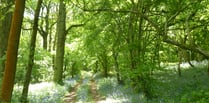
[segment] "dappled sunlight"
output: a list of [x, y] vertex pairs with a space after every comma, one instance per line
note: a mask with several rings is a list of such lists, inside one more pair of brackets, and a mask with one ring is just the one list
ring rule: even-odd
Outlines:
[[192, 61], [192, 65], [193, 64], [198, 67], [202, 68], [207, 66], [208, 64], [208, 60], [204, 60], [199, 62], [196, 61]]
[[120, 94], [119, 92], [113, 92], [113, 94], [109, 94], [106, 98], [105, 100], [102, 100], [97, 103], [135, 103], [137, 102], [144, 103], [146, 100], [145, 96], [141, 94], [140, 96], [140, 94], [136, 94], [136, 93], [134, 94], [135, 93], [130, 94], [125, 93], [123, 90], [120, 90]]
[[51, 82], [41, 82], [43, 83], [31, 84], [30, 84], [29, 88], [29, 92], [34, 92], [43, 91], [44, 89], [51, 88], [55, 87], [55, 84]]
[[83, 78], [87, 77], [91, 77], [92, 76], [92, 72], [90, 70], [89, 72], [85, 71], [81, 71], [81, 74]]
[[77, 80], [75, 79], [70, 78], [64, 81], [64, 82], [67, 88], [68, 87], [73, 87], [77, 84]]
[[[178, 67], [178, 62], [174, 63], [163, 63], [159, 64], [162, 66], [160, 67], [163, 67], [167, 70], [176, 70]], [[192, 65], [196, 66], [194, 67], [202, 68], [207, 66], [208, 65], [208, 61], [206, 60], [202, 60], [204, 61], [191, 61]], [[187, 62], [182, 62], [180, 65], [181, 68], [183, 69], [187, 69], [191, 68], [191, 65]]]
[[[29, 89], [28, 98], [30, 103], [50, 103], [48, 102], [53, 103], [58, 103], [60, 102], [67, 91], [67, 88], [65, 86], [61, 86], [56, 84], [52, 82], [41, 82], [43, 83], [30, 84]], [[22, 93], [21, 92], [22, 90], [22, 86], [18, 86], [16, 84], [14, 90], [16, 94]], [[13, 101], [20, 101], [18, 100], [21, 95], [16, 95], [15, 97], [14, 95]]]
[[128, 99], [115, 99], [111, 98], [107, 98], [104, 100], [99, 101], [96, 103], [121, 103], [125, 102], [128, 103]]
[[104, 96], [105, 96], [106, 99], [104, 100], [99, 101], [99, 103], [135, 103], [141, 101], [142, 103], [147, 100], [146, 99], [144, 95], [144, 94], [137, 92], [136, 92], [130, 87], [128, 87], [124, 85], [118, 85], [117, 82], [116, 78], [103, 78], [97, 81], [98, 86], [97, 87], [97, 88], [100, 94]]

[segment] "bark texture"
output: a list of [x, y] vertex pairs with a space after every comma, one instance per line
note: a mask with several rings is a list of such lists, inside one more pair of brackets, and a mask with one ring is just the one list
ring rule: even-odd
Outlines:
[[24, 10], [25, 6], [25, 0], [16, 0], [15, 3], [15, 8], [12, 20], [12, 23], [9, 36], [7, 51], [6, 56], [6, 62], [4, 74], [2, 86], [1, 101], [5, 103], [7, 103], [11, 101], [12, 93], [14, 84], [16, 68], [17, 60], [18, 49], [20, 36], [22, 23], [23, 19]]
[[63, 83], [62, 79], [63, 75], [63, 71], [64, 55], [65, 40], [66, 36], [66, 10], [65, 5], [63, 0], [60, 0], [59, 11], [57, 26], [57, 37], [56, 52], [55, 59], [54, 74], [54, 78], [53, 78], [55, 83], [61, 84]]
[[34, 57], [36, 44], [36, 40], [38, 28], [38, 21], [41, 5], [43, 0], [38, 0], [38, 2], [35, 12], [34, 21], [32, 34], [30, 42], [30, 48], [28, 60], [27, 71], [25, 76], [25, 80], [23, 88], [21, 102], [23, 103], [27, 103], [28, 91], [31, 78], [32, 70], [34, 63]]

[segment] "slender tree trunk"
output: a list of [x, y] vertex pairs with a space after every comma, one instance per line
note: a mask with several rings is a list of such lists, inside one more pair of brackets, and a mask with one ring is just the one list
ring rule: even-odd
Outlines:
[[108, 73], [108, 58], [106, 52], [106, 51], [102, 53], [104, 54], [101, 54], [101, 61], [103, 69], [104, 75], [106, 78], [107, 78], [109, 74]]
[[208, 77], [209, 75], [209, 59], [208, 61]]
[[118, 83], [121, 83], [120, 74], [120, 72], [118, 60], [118, 52], [117, 54], [114, 50], [113, 52], [113, 56], [115, 64], [116, 71], [116, 75]]
[[63, 83], [62, 79], [63, 75], [63, 70], [64, 54], [65, 41], [66, 35], [66, 21], [65, 23], [66, 15], [66, 10], [65, 5], [63, 0], [60, 0], [59, 11], [57, 26], [57, 43], [56, 48], [55, 63], [54, 74], [54, 78], [53, 78], [55, 83], [61, 84]]
[[71, 70], [71, 77], [74, 78], [75, 71], [76, 67], [76, 62], [73, 62]]
[[98, 67], [99, 63], [98, 65], [98, 59], [95, 63], [95, 66], [94, 73], [97, 73], [98, 71]]
[[48, 44], [48, 39], [47, 41], [48, 35], [48, 33], [47, 33], [43, 35], [43, 47], [46, 51], [47, 50]]
[[11, 101], [12, 94], [14, 83], [16, 69], [17, 59], [18, 49], [20, 36], [22, 23], [23, 19], [24, 10], [25, 6], [25, 0], [16, 0], [15, 3], [15, 8], [12, 20], [12, 23], [10, 31], [6, 56], [6, 62], [4, 74], [2, 86], [2, 90], [1, 97], [2, 102], [7, 103]]
[[49, 40], [48, 45], [49, 43], [48, 50], [50, 53], [52, 49], [52, 36], [51, 32], [52, 34], [51, 29], [49, 35], [50, 33], [49, 38]]
[[[43, 20], [42, 18], [41, 24], [39, 29], [39, 33], [41, 34], [43, 41], [43, 47], [46, 51], [48, 47], [48, 41], [49, 29], [52, 29], [50, 28], [49, 27], [49, 17], [50, 11], [51, 3], [50, 1], [48, 5], [44, 5], [44, 7], [42, 9], [41, 16], [45, 18]], [[45, 24], [45, 25], [42, 24], [46, 23]]]
[[4, 69], [5, 67], [5, 57], [7, 46], [9, 34], [11, 24], [12, 20], [12, 12], [7, 13], [12, 5], [13, 4], [13, 0], [3, 0], [0, 2], [7, 4], [5, 5], [9, 6], [4, 9], [0, 10], [1, 15], [2, 14], [6, 13], [4, 18], [2, 19], [4, 20], [0, 20], [0, 45], [1, 43], [0, 48], [0, 78], [2, 78]]
[[31, 78], [32, 70], [34, 62], [34, 57], [36, 44], [36, 40], [38, 28], [38, 19], [39, 15], [42, 2], [42, 0], [38, 0], [38, 3], [35, 11], [34, 20], [33, 28], [30, 44], [30, 48], [28, 60], [27, 71], [25, 76], [25, 80], [22, 93], [21, 101], [22, 103], [26, 103], [28, 102], [27, 100], [28, 94], [28, 90]]
[[178, 60], [179, 58], [178, 67], [177, 68], [179, 77], [183, 76], [181, 74], [181, 67], [180, 66], [182, 62], [182, 52], [181, 48], [178, 48]]

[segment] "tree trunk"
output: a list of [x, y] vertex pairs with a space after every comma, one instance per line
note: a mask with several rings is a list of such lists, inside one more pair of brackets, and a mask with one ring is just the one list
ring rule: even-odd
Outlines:
[[118, 52], [117, 54], [114, 50], [113, 52], [113, 56], [115, 64], [116, 74], [117, 79], [118, 83], [121, 83], [120, 74], [120, 72], [118, 60]]
[[25, 6], [25, 0], [16, 0], [15, 3], [15, 8], [12, 20], [12, 24], [11, 26], [9, 38], [8, 43], [6, 58], [6, 61], [4, 75], [3, 79], [2, 88], [1, 98], [2, 102], [6, 102], [7, 103], [11, 101], [12, 94], [14, 83], [16, 69], [17, 59], [18, 49], [20, 36], [22, 23], [23, 19], [24, 10]]
[[105, 78], [106, 77], [107, 78], [109, 74], [108, 73], [108, 59], [106, 51], [104, 52], [102, 52], [104, 53], [100, 55], [101, 57], [100, 61], [101, 59], [101, 62], [102, 66]]
[[75, 71], [76, 67], [76, 62], [73, 62], [71, 70], [71, 77], [74, 78]]
[[177, 68], [179, 77], [181, 77], [181, 67], [180, 66], [182, 62], [182, 52], [181, 48], [178, 48], [178, 58], [179, 62], [178, 63], [178, 67]]
[[34, 62], [34, 57], [36, 44], [36, 40], [38, 28], [38, 22], [39, 14], [42, 2], [42, 0], [38, 0], [38, 3], [35, 11], [34, 20], [33, 28], [30, 44], [30, 48], [28, 60], [27, 71], [25, 76], [25, 80], [22, 93], [21, 102], [23, 103], [27, 103], [28, 90], [31, 78], [31, 75]]
[[98, 71], [98, 64], [99, 66], [98, 59], [95, 63], [95, 66], [94, 73], [97, 73]]
[[[41, 16], [45, 18], [41, 20], [41, 24], [39, 28], [39, 32], [42, 37], [43, 41], [43, 49], [47, 50], [48, 46], [48, 41], [49, 29], [52, 29], [50, 28], [49, 27], [49, 17], [51, 5], [51, 2], [48, 3], [50, 4], [44, 5], [43, 4], [42, 13], [41, 11]], [[45, 26], [44, 24], [45, 22]]]
[[66, 20], [66, 10], [65, 5], [63, 0], [60, 0], [59, 11], [57, 26], [57, 43], [56, 48], [55, 63], [54, 74], [54, 78], [53, 78], [55, 83], [61, 84], [63, 83], [62, 79], [63, 73], [63, 68], [64, 54], [65, 40], [66, 32], [65, 28], [66, 30], [65, 18]]
[[48, 33], [47, 33], [42, 36], [43, 38], [43, 47], [46, 51], [47, 49], [48, 45], [47, 47], [48, 43], [48, 39], [47, 41]]
[[[2, 19], [4, 20], [0, 20], [0, 45], [1, 43], [0, 48], [0, 78], [2, 78], [4, 69], [5, 67], [5, 57], [7, 45], [8, 42], [9, 32], [12, 20], [12, 12], [8, 12], [10, 13], [6, 13], [4, 18]], [[7, 8], [1, 10], [1, 12], [0, 10], [1, 14], [5, 14], [4, 13], [9, 11], [10, 7], [10, 5], [14, 4], [13, 3], [13, 0], [2, 0], [1, 2], [6, 4], [9, 7], [5, 7]]]
[[208, 61], [208, 77], [209, 75], [209, 59]]

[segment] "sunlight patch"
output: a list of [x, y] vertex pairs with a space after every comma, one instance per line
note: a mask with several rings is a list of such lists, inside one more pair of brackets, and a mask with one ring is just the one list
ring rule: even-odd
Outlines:
[[180, 67], [186, 69], [190, 68], [191, 67], [189, 63], [185, 62], [185, 63], [180, 64]]
[[41, 83], [35, 84], [30, 84], [29, 90], [30, 92], [43, 90], [44, 89], [53, 87], [55, 84], [50, 82], [45, 82]]
[[111, 98], [106, 98], [106, 100], [99, 101], [96, 103], [118, 103], [127, 102], [129, 100], [127, 99], [116, 99], [118, 100]]
[[[191, 61], [191, 64], [195, 66], [195, 67], [202, 68], [206, 67], [208, 65], [208, 61], [206, 60], [202, 60], [204, 61]], [[175, 63], [162, 63], [160, 64], [162, 67], [166, 67], [164, 68], [168, 70], [173, 70], [177, 68], [178, 68], [178, 63], [177, 62]], [[188, 62], [182, 62], [180, 65], [180, 67], [184, 69], [188, 69], [192, 67], [191, 66]]]

